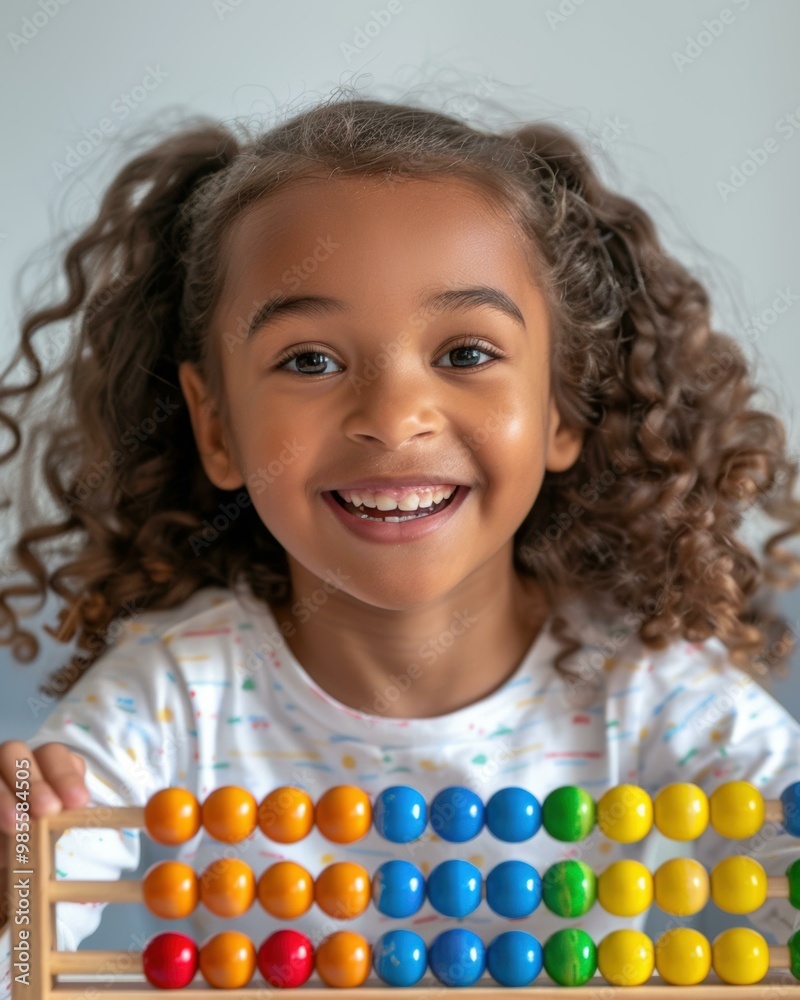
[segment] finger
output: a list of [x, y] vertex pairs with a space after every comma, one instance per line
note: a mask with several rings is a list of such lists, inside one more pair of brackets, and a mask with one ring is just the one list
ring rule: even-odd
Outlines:
[[63, 744], [51, 741], [34, 751], [38, 763], [45, 781], [54, 792], [65, 808], [75, 808], [85, 805], [90, 798], [84, 779], [86, 764], [82, 758]]
[[87, 767], [85, 759], [75, 752], [71, 752], [71, 755], [76, 764], [78, 768], [78, 772], [81, 778], [85, 778], [86, 769]]
[[64, 804], [69, 807], [84, 805], [89, 793], [79, 789], [85, 786], [72, 752], [61, 743], [49, 743], [33, 751], [21, 741], [8, 741], [0, 746], [0, 777], [3, 783], [0, 787], [0, 832], [12, 834], [15, 828], [16, 812], [34, 818], [59, 812]]
[[[13, 740], [4, 742], [0, 747], [0, 833], [11, 834], [15, 831], [17, 811], [17, 791], [23, 791], [27, 787], [28, 798], [26, 804], [30, 806], [34, 782], [41, 779], [41, 773], [32, 751], [23, 741]], [[25, 801], [24, 794], [19, 799], [20, 803]], [[21, 789], [16, 789], [17, 783], [21, 785]]]

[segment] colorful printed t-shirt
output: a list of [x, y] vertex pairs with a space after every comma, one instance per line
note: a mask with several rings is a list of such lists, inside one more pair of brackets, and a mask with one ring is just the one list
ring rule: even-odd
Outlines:
[[[242, 584], [233, 590], [213, 587], [198, 591], [178, 609], [146, 612], [126, 623], [117, 641], [64, 696], [30, 744], [33, 749], [51, 740], [63, 743], [86, 759], [90, 805], [144, 805], [157, 790], [176, 785], [191, 790], [201, 803], [213, 789], [232, 784], [251, 791], [257, 802], [277, 786], [302, 786], [315, 802], [326, 789], [342, 784], [361, 787], [371, 798], [392, 785], [412, 785], [430, 802], [442, 788], [463, 784], [487, 801], [497, 789], [520, 785], [541, 800], [555, 787], [578, 784], [596, 798], [612, 786], [631, 782], [654, 794], [671, 781], [695, 782], [709, 793], [722, 782], [742, 779], [754, 783], [767, 798], [777, 798], [785, 786], [800, 778], [800, 725], [757, 683], [731, 665], [725, 645], [713, 638], [697, 645], [681, 641], [655, 652], [644, 649], [630, 624], [594, 621], [581, 601], [571, 602], [567, 614], [583, 645], [569, 660], [570, 669], [585, 680], [575, 689], [552, 665], [562, 647], [545, 624], [511, 678], [476, 704], [436, 718], [401, 719], [363, 713], [337, 702], [315, 683], [293, 656], [271, 610]], [[385, 860], [408, 859], [427, 877], [440, 862], [457, 857], [473, 863], [485, 878], [502, 860], [526, 860], [542, 875], [557, 859], [579, 858], [598, 874], [617, 858], [636, 858], [652, 872], [665, 857], [692, 851], [709, 868], [728, 854], [751, 853], [770, 874], [782, 874], [798, 853], [799, 842], [774, 824], [746, 843], [723, 839], [710, 828], [692, 845], [669, 841], [655, 830], [638, 843], [620, 845], [595, 830], [582, 842], [555, 841], [542, 828], [528, 841], [507, 844], [485, 828], [472, 840], [453, 844], [437, 837], [429, 824], [422, 839], [405, 845], [387, 842], [374, 829], [353, 844], [336, 844], [315, 829], [299, 843], [282, 844], [268, 840], [259, 829], [239, 844], [224, 844], [201, 832], [179, 848], [159, 848], [137, 830], [71, 829], [55, 845], [58, 879], [117, 880], [151, 856], [185, 861], [199, 873], [221, 857], [240, 857], [259, 877], [265, 868], [284, 858], [298, 862], [315, 878], [331, 863], [347, 860], [361, 864], [371, 875]], [[272, 932], [288, 925], [306, 933], [315, 945], [334, 930], [356, 930], [373, 943], [385, 930], [406, 926], [429, 943], [442, 931], [456, 925], [473, 929], [486, 944], [505, 929], [527, 930], [542, 942], [559, 927], [583, 927], [597, 942], [615, 927], [643, 927], [645, 917], [615, 918], [596, 903], [580, 920], [556, 916], [543, 903], [528, 917], [510, 921], [492, 911], [484, 899], [471, 914], [457, 919], [437, 913], [427, 899], [415, 915], [400, 920], [381, 914], [372, 904], [355, 920], [335, 920], [314, 905], [300, 918], [285, 922], [269, 915], [257, 901], [239, 918], [221, 919], [200, 904], [188, 920], [198, 945], [219, 930], [240, 929], [258, 946]], [[56, 904], [57, 949], [73, 950], [98, 927], [105, 904]], [[800, 922], [788, 900], [769, 900], [749, 919], [783, 944]], [[0, 936], [0, 998], [9, 996], [9, 929]], [[152, 916], [152, 934], [176, 928], [173, 922]]]

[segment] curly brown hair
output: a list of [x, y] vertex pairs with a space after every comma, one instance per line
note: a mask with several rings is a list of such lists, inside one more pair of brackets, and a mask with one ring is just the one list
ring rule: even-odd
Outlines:
[[[126, 608], [171, 609], [203, 586], [232, 586], [241, 575], [257, 598], [281, 603], [291, 597], [286, 554], [250, 505], [226, 531], [226, 544], [190, 551], [190, 538], [232, 495], [210, 483], [200, 462], [176, 370], [182, 360], [196, 363], [226, 414], [209, 324], [222, 289], [220, 250], [224, 233], [253, 202], [324, 167], [333, 176], [389, 173], [406, 178], [448, 175], [481, 184], [523, 231], [546, 295], [551, 326], [551, 384], [564, 422], [586, 432], [582, 457], [566, 472], [546, 473], [539, 497], [514, 537], [514, 570], [536, 578], [551, 608], [573, 596], [602, 613], [622, 611], [645, 645], [657, 649], [680, 637], [696, 643], [716, 635], [728, 648], [735, 665], [762, 676], [783, 663], [795, 640], [783, 620], [756, 598], [761, 584], [786, 589], [797, 581], [800, 561], [777, 544], [798, 531], [800, 503], [791, 496], [798, 466], [787, 457], [784, 427], [776, 417], [747, 406], [755, 388], [737, 340], [711, 329], [709, 294], [682, 264], [664, 252], [647, 211], [604, 185], [581, 145], [563, 128], [541, 121], [502, 131], [482, 130], [435, 110], [344, 95], [320, 103], [266, 131], [194, 117], [123, 166], [106, 190], [95, 219], [71, 244], [63, 260], [69, 289], [62, 301], [26, 315], [16, 355], [0, 378], [0, 418], [16, 441], [0, 462], [8, 462], [21, 446], [21, 428], [6, 404], [17, 395], [26, 406], [54, 379], [65, 380], [57, 401], [29, 435], [24, 467], [31, 470], [34, 438], [44, 435], [43, 475], [61, 516], [42, 520], [30, 488], [15, 497], [24, 525], [13, 555], [32, 580], [0, 590], [0, 612], [17, 660], [25, 663], [39, 652], [35, 635], [21, 628], [8, 598], [37, 595], [42, 608], [49, 587], [65, 601], [57, 629], [44, 627], [62, 643], [77, 637], [75, 656], [39, 689], [62, 695], [107, 647], [111, 624]], [[32, 340], [40, 327], [76, 316], [66, 359], [45, 377]], [[764, 563], [733, 535], [745, 513], [756, 505], [789, 526], [764, 544]], [[63, 561], [52, 573], [34, 549], [78, 531], [79, 544], [57, 550]], [[556, 665], [580, 646], [563, 614], [555, 613], [552, 630], [567, 645]], [[10, 385], [7, 375], [24, 360], [34, 369], [32, 382]]]

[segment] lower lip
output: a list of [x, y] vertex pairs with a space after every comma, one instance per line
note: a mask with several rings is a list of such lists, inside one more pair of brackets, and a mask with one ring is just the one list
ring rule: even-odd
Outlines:
[[394, 544], [417, 540], [430, 535], [448, 523], [458, 510], [470, 492], [470, 488], [460, 485], [450, 503], [438, 513], [415, 519], [401, 522], [391, 522], [371, 521], [353, 516], [338, 503], [331, 492], [322, 493], [323, 500], [343, 526], [355, 535], [366, 540]]

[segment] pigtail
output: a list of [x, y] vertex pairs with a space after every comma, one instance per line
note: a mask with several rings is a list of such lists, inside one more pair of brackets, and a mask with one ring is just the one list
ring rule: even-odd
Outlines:
[[[194, 190], [233, 163], [238, 151], [237, 139], [221, 126], [199, 120], [137, 156], [120, 170], [105, 192], [95, 220], [70, 245], [63, 262], [69, 289], [62, 301], [34, 311], [23, 320], [19, 349], [0, 378], [0, 420], [13, 436], [13, 446], [0, 457], [2, 465], [19, 451], [24, 435], [8, 404], [21, 396], [20, 416], [53, 380], [63, 380], [55, 401], [69, 404], [67, 413], [52, 405], [30, 432], [21, 470], [28, 488], [16, 491], [23, 532], [11, 551], [13, 570], [25, 570], [34, 582], [0, 589], [0, 621], [13, 632], [5, 639], [19, 660], [30, 660], [39, 652], [35, 635], [20, 628], [8, 599], [38, 595], [41, 607], [49, 587], [65, 601], [58, 629], [44, 628], [59, 641], [68, 642], [78, 633], [78, 648], [92, 655], [76, 658], [52, 679], [60, 691], [67, 689], [106, 647], [106, 631], [112, 617], [121, 611], [135, 616], [149, 601], [167, 593], [173, 572], [170, 535], [176, 524], [194, 523], [181, 496], [191, 475], [185, 442], [193, 438], [176, 375], [174, 357], [181, 326], [180, 311], [184, 278], [183, 249], [190, 232], [189, 204]], [[73, 319], [68, 355], [57, 369], [45, 375], [33, 338], [50, 323]], [[31, 474], [33, 443], [44, 432], [50, 436], [42, 471], [60, 519], [54, 524], [37, 523]], [[80, 553], [65, 544], [57, 552], [76, 555], [50, 575], [36, 547], [55, 542], [80, 531], [83, 543]], [[168, 603], [176, 603], [195, 590], [202, 572], [199, 566], [170, 595]], [[10, 385], [9, 374], [24, 361], [32, 372], [32, 380]], [[80, 582], [76, 592], [67, 585], [71, 578]]]
[[[778, 542], [797, 531], [797, 502], [790, 497], [798, 466], [787, 457], [784, 427], [777, 418], [747, 406], [755, 390], [743, 352], [734, 337], [712, 330], [710, 299], [703, 285], [661, 247], [653, 221], [642, 207], [605, 187], [581, 148], [566, 131], [544, 123], [521, 128], [514, 136], [525, 150], [548, 217], [543, 249], [558, 248], [546, 261], [547, 280], [555, 302], [554, 386], [563, 415], [586, 432], [583, 459], [567, 472], [546, 476], [540, 501], [519, 532], [519, 562], [566, 590], [583, 592], [607, 616], [610, 603], [627, 610], [627, 620], [650, 647], [659, 648], [680, 636], [699, 643], [715, 634], [728, 642], [735, 665], [763, 674], [793, 647], [794, 637], [763, 603], [757, 588], [764, 582], [786, 588], [797, 582], [800, 560], [777, 548]], [[746, 512], [755, 505], [794, 524], [792, 529], [772, 536], [764, 546], [771, 559], [763, 569], [752, 552], [734, 536]], [[550, 511], [564, 512], [571, 524], [547, 551], [539, 540], [553, 536]], [[753, 663], [765, 640], [758, 623], [769, 638], [767, 656]], [[794, 575], [782, 579], [779, 571], [788, 567]]]

